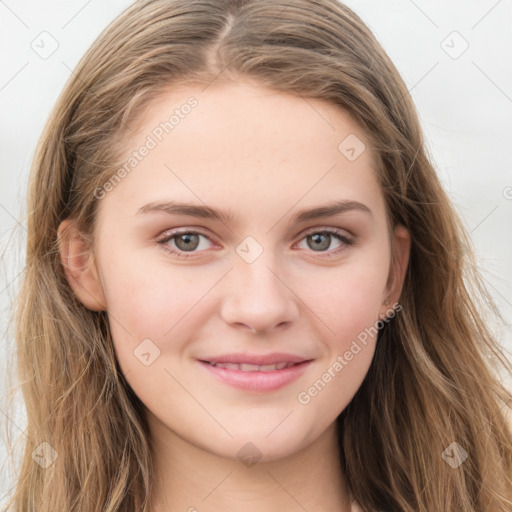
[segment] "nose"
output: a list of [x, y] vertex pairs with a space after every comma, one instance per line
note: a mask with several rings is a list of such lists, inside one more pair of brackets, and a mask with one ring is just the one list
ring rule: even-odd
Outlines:
[[269, 333], [278, 328], [282, 328], [293, 323], [298, 317], [299, 311], [297, 303], [297, 298], [286, 278], [286, 274], [283, 270], [270, 255], [270, 251], [264, 251], [262, 255], [250, 264], [237, 256], [235, 261], [233, 270], [229, 272], [226, 293], [221, 308], [221, 316], [226, 323], [233, 327], [248, 329], [254, 332]]

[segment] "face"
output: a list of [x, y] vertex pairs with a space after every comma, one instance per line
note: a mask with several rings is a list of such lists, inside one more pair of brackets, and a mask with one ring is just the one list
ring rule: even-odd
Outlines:
[[[366, 375], [374, 353], [376, 339], [374, 326], [398, 298], [403, 277], [391, 262], [407, 263], [408, 239], [405, 231], [395, 231], [396, 259], [392, 259], [392, 241], [386, 219], [385, 203], [374, 172], [376, 164], [368, 138], [346, 111], [330, 103], [274, 92], [246, 82], [214, 84], [206, 88], [178, 86], [152, 104], [137, 128], [126, 141], [125, 161], [129, 163], [123, 178], [99, 190], [98, 219], [95, 230], [94, 265], [86, 271], [76, 271], [73, 288], [89, 309], [107, 309], [117, 358], [127, 380], [146, 408], [152, 430], [171, 433], [208, 452], [234, 459], [246, 443], [253, 443], [263, 460], [274, 460], [306, 447], [324, 434], [351, 400]], [[73, 270], [72, 244], [67, 260]], [[170, 113], [177, 110], [176, 117], [169, 123]]]

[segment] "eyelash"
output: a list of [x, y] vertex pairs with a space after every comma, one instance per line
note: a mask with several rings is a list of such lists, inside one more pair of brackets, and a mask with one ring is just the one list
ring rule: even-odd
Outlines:
[[[192, 255], [197, 251], [191, 251], [189, 252], [180, 250], [175, 248], [169, 247], [168, 242], [179, 236], [186, 234], [199, 235], [203, 236], [208, 239], [210, 239], [208, 235], [200, 231], [185, 229], [187, 230], [174, 231], [167, 234], [164, 238], [157, 241], [158, 244], [162, 246], [165, 251], [170, 254], [176, 254], [180, 256], [184, 254], [188, 255]], [[335, 237], [346, 246], [350, 246], [354, 245], [354, 241], [344, 235], [338, 230], [331, 228], [323, 228], [305, 233], [301, 239], [302, 240], [307, 237], [316, 234], [329, 234]], [[329, 251], [319, 251], [318, 253], [320, 257], [327, 258], [334, 256], [341, 250], [343, 250], [344, 246], [341, 246], [336, 249]]]

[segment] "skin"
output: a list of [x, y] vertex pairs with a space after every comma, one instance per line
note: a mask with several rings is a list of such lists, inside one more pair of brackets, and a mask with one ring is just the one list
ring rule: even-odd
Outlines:
[[[336, 448], [336, 419], [350, 401], [366, 376], [374, 353], [376, 338], [368, 338], [366, 345], [306, 404], [299, 403], [298, 394], [309, 389], [365, 329], [375, 325], [399, 298], [410, 250], [410, 238], [403, 226], [391, 231], [387, 225], [385, 203], [375, 175], [376, 162], [365, 133], [346, 110], [329, 103], [272, 91], [250, 82], [223, 82], [204, 87], [178, 86], [152, 103], [125, 144], [127, 158], [170, 113], [193, 95], [199, 103], [100, 203], [94, 234], [94, 252], [88, 251], [70, 219], [60, 225], [61, 256], [70, 285], [86, 308], [108, 311], [116, 355], [128, 382], [146, 407], [156, 471], [151, 510], [210, 511], [359, 511], [349, 495]], [[196, 359], [234, 352], [254, 353], [287, 352], [314, 360], [298, 379], [277, 390], [264, 392], [240, 390], [216, 380]], [[230, 222], [158, 212], [136, 214], [147, 203], [172, 199], [231, 211], [235, 218]], [[372, 213], [356, 210], [297, 224], [291, 221], [297, 211], [324, 205], [337, 199], [362, 202]], [[195, 228], [207, 236], [192, 240], [192, 253], [168, 254], [158, 240], [174, 228]], [[337, 147], [350, 134], [355, 134], [367, 148], [352, 162]], [[142, 340], [149, 338], [161, 352], [148, 367], [133, 354]], [[249, 264], [235, 250], [250, 235], [264, 251]], [[354, 242], [351, 246], [328, 234], [320, 249], [306, 236], [332, 227]], [[260, 459], [249, 468], [236, 455], [249, 442], [257, 448]], [[166, 243], [176, 251], [187, 247], [176, 238]]]

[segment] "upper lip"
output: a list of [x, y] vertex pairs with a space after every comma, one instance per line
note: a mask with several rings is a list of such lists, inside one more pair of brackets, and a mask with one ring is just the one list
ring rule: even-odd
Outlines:
[[292, 354], [282, 353], [273, 353], [260, 355], [243, 353], [234, 353], [230, 354], [225, 354], [213, 357], [201, 358], [200, 361], [215, 363], [253, 364], [254, 365], [266, 365], [282, 363], [298, 363], [310, 360], [310, 359]]

